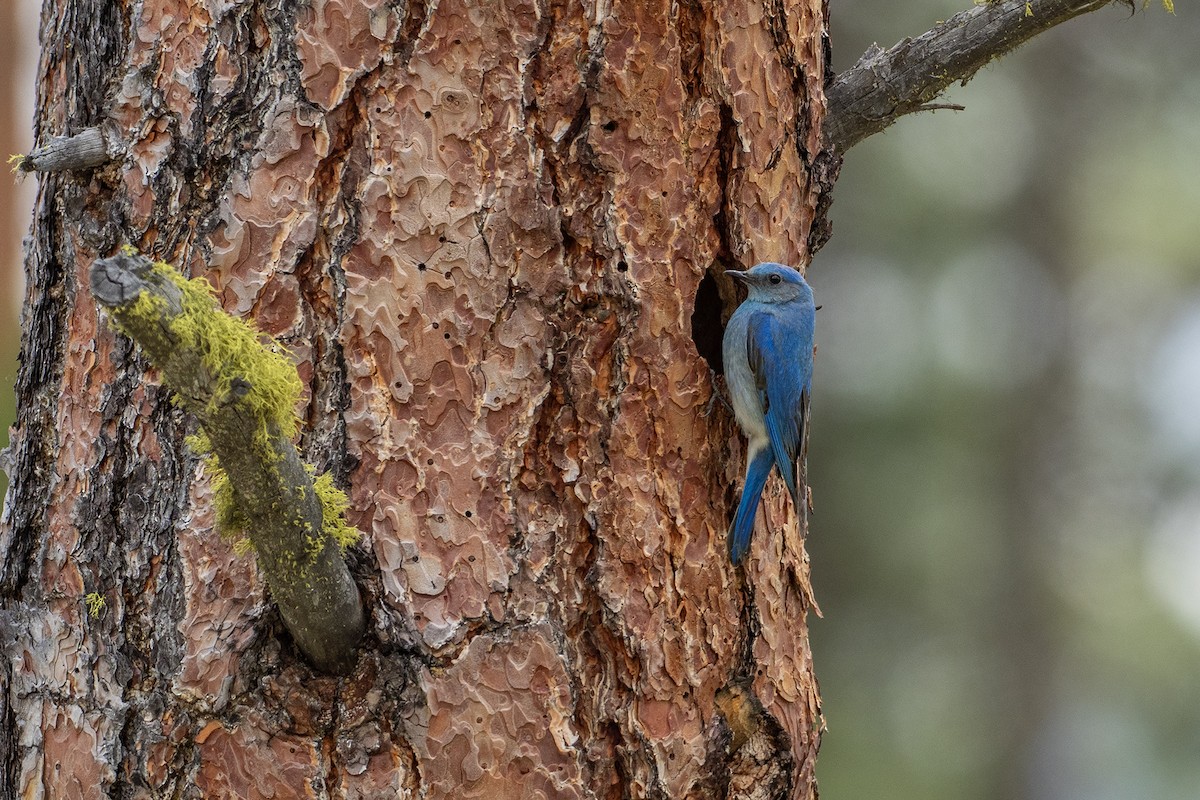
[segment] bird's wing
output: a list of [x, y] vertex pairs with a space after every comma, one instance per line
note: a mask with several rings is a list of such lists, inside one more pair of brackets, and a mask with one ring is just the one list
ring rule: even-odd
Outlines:
[[781, 314], [761, 311], [754, 314], [748, 325], [747, 354], [763, 408], [767, 431], [776, 463], [798, 508], [799, 500], [796, 481], [796, 467], [802, 443], [806, 409], [811, 381], [812, 357], [812, 335], [811, 316], [793, 319]]

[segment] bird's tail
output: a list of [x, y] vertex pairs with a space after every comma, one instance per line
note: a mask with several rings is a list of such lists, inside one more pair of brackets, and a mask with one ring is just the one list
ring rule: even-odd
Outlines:
[[749, 547], [760, 497], [774, 462], [771, 447], [764, 446], [755, 451], [748, 466], [741, 497], [729, 534], [731, 560], [736, 565], [741, 561]]

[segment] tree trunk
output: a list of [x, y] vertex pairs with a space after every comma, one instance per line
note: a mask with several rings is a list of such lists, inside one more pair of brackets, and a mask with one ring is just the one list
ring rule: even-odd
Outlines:
[[[822, 724], [805, 623], [812, 604], [802, 535], [780, 481], [772, 480], [745, 571], [730, 566], [725, 535], [744, 469], [742, 440], [719, 396], [719, 335], [736, 298], [723, 271], [770, 259], [803, 267], [827, 232], [822, 217], [837, 163], [820, 149], [827, 57], [825, 0], [693, 2], [287, 0], [45, 0], [37, 141], [100, 127], [114, 157], [102, 166], [43, 175], [28, 252], [18, 424], [6, 464], [12, 478], [0, 540], [0, 713], [0, 797], [389, 797], [815, 797], [813, 766]], [[114, 333], [87, 290], [89, 266], [126, 243], [212, 281], [226, 310], [253, 319], [292, 352], [305, 385], [300, 450], [347, 489], [363, 544], [349, 554], [370, 623], [355, 671], [343, 679], [315, 673], [290, 640], [255, 565], [215, 532], [209, 478], [182, 439], [195, 429], [127, 338]]]

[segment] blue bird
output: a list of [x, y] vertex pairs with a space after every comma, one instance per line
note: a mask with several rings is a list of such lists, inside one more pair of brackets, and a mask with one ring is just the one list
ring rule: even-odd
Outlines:
[[741, 497], [730, 531], [730, 551], [733, 564], [739, 563], [748, 549], [760, 497], [773, 465], [778, 467], [799, 515], [806, 509], [798, 492], [797, 477], [811, 386], [815, 308], [812, 290], [798, 271], [778, 263], [763, 263], [743, 272], [730, 271], [726, 273], [748, 289], [748, 297], [731, 316], [722, 341], [725, 374], [737, 422], [748, 439], [746, 475]]

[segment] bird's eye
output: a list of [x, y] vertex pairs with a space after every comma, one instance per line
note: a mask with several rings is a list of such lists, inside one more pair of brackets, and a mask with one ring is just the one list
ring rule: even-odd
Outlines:
[[770, 283], [775, 284], [779, 284], [781, 281], [781, 277], [778, 275], [771, 275], [769, 278]]

